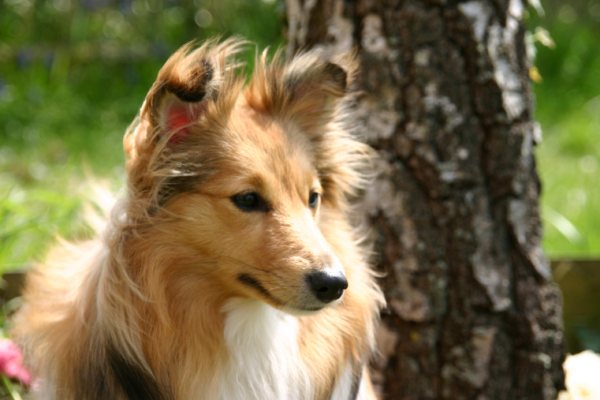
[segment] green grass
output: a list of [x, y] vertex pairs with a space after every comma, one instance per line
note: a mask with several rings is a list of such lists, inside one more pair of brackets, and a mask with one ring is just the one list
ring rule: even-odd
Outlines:
[[[88, 192], [84, 183], [92, 174], [117, 180], [123, 159], [120, 140], [124, 128], [136, 110], [129, 105], [123, 110], [104, 104], [95, 105], [78, 94], [63, 88], [55, 91], [50, 88], [39, 93], [41, 106], [35, 115], [16, 115], [13, 110], [32, 109], [27, 95], [29, 84], [23, 83], [19, 90], [13, 89], [11, 102], [0, 100], [0, 114], [8, 126], [0, 150], [0, 251], [0, 266], [5, 269], [11, 269], [26, 265], [41, 256], [57, 234], [72, 237], [79, 236], [83, 228], [79, 216], [82, 202]], [[52, 127], [53, 134], [48, 134], [48, 127]]]
[[545, 231], [544, 248], [551, 257], [600, 257], [600, 73], [600, 56], [597, 39], [600, 35], [599, 12], [600, 2], [596, 0], [587, 2], [580, 0], [566, 3], [555, 0], [545, 2], [547, 17], [530, 20], [532, 26], [541, 25], [549, 31], [556, 44], [552, 49], [539, 45], [536, 63], [544, 80], [535, 85], [538, 108], [537, 117], [543, 127], [544, 139], [538, 150], [538, 164], [543, 183], [542, 212]]
[[560, 121], [548, 125], [545, 129], [545, 138], [538, 152], [538, 164], [543, 184], [542, 210], [545, 226], [544, 248], [550, 256], [563, 257], [600, 257], [600, 142], [597, 137], [600, 132], [600, 97], [589, 101], [580, 108], [573, 110]]
[[146, 80], [151, 80], [160, 64], [158, 60], [148, 67], [149, 72], [140, 71], [141, 78], [133, 82], [127, 82], [128, 66], [113, 65], [109, 74], [105, 72], [106, 65], [76, 65], [71, 61], [69, 67], [56, 66], [49, 68], [41, 63], [33, 63], [26, 68], [4, 66], [3, 75], [9, 77], [0, 93], [0, 219], [0, 267], [5, 270], [15, 269], [29, 264], [42, 256], [57, 236], [80, 237], [85, 230], [80, 217], [83, 201], [90, 200], [86, 183], [91, 175], [117, 180], [120, 174], [123, 157], [121, 146], [122, 133], [137, 111], [147, 86]]

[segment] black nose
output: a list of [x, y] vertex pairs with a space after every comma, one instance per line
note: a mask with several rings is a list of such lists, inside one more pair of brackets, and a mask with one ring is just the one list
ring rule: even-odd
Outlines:
[[341, 297], [344, 290], [348, 287], [348, 283], [344, 275], [340, 273], [336, 274], [332, 274], [322, 271], [313, 271], [306, 276], [307, 281], [312, 292], [320, 301], [327, 303], [331, 302]]

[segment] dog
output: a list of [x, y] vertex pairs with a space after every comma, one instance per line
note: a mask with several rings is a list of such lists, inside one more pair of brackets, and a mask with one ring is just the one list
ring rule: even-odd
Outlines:
[[350, 55], [328, 61], [313, 51], [291, 56], [257, 54], [250, 78], [244, 78], [242, 63], [235, 61], [246, 44], [239, 38], [182, 47], [166, 61], [124, 138], [127, 178], [126, 189], [111, 211], [104, 229], [92, 241], [62, 245], [28, 275], [22, 306], [15, 317], [13, 334], [37, 380], [33, 395], [43, 399], [147, 399], [151, 400], [208, 399], [237, 400], [376, 399], [367, 366], [374, 349], [374, 333], [384, 299], [368, 263], [368, 253], [361, 231], [353, 225], [352, 200], [365, 182], [365, 173], [372, 151], [354, 138], [348, 104], [353, 97], [348, 87], [356, 73], [356, 60]]

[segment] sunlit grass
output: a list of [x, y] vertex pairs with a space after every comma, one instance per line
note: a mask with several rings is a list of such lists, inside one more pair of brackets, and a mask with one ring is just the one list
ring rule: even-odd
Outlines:
[[545, 138], [538, 152], [539, 169], [543, 183], [542, 211], [545, 223], [545, 234], [544, 247], [551, 256], [566, 256], [591, 257], [600, 255], [600, 141], [600, 95], [565, 114], [558, 121], [545, 125]]
[[81, 219], [82, 203], [91, 200], [86, 182], [91, 176], [104, 177], [115, 180], [120, 174], [123, 155], [121, 144], [122, 133], [135, 112], [145, 89], [139, 89], [135, 104], [126, 93], [136, 89], [122, 85], [111, 90], [94, 91], [94, 87], [105, 74], [90, 76], [73, 86], [57, 85], [49, 79], [47, 71], [30, 68], [19, 72], [0, 93], [0, 190], [0, 270], [9, 270], [24, 267], [40, 258], [57, 236], [72, 238], [81, 237], [86, 231]]
[[[0, 154], [0, 240], [0, 265], [2, 270], [10, 270], [24, 267], [40, 258], [57, 236], [72, 238], [84, 237], [88, 231], [82, 221], [81, 214], [83, 202], [93, 201], [88, 182], [92, 176], [101, 176], [116, 180], [119, 174], [117, 170], [109, 171], [106, 165], [92, 165], [84, 155], [70, 156], [65, 160], [51, 162], [52, 156], [38, 149], [10, 151], [4, 147]], [[102, 146], [102, 141], [97, 141], [98, 146]]]

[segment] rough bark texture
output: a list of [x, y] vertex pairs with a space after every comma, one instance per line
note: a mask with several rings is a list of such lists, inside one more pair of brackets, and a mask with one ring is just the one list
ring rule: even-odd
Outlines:
[[378, 176], [366, 193], [365, 210], [376, 231], [380, 267], [386, 275], [382, 282], [388, 303], [379, 337], [381, 357], [374, 363], [376, 381], [386, 399], [554, 399], [562, 383], [563, 337], [561, 329], [561, 299], [540, 246], [541, 228], [538, 205], [540, 189], [533, 151], [541, 133], [532, 118], [532, 96], [529, 81], [523, 21], [524, 5], [522, 0], [468, 1], [287, 0], [289, 51], [318, 46], [331, 53], [357, 47], [362, 69], [358, 84], [362, 91], [355, 108], [365, 127], [365, 138], [379, 151]]

